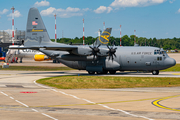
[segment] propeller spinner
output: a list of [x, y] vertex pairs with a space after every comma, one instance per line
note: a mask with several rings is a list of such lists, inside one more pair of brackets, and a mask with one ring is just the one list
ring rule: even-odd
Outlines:
[[93, 43], [93, 47], [89, 46], [92, 50], [93, 59], [97, 58], [97, 55], [98, 53], [101, 54], [100, 51], [99, 47], [102, 45], [99, 44], [96, 48], [96, 45], [95, 47]]

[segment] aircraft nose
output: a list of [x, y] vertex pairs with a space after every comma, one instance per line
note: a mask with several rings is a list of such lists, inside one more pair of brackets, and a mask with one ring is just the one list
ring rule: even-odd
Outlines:
[[166, 58], [164, 62], [165, 65], [170, 66], [174, 66], [176, 63], [175, 59], [171, 58]]

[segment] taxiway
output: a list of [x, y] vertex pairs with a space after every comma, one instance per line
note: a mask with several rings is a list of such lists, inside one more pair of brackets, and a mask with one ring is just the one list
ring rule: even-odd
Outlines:
[[[69, 90], [61, 89], [57, 89], [38, 84], [35, 81], [38, 79], [54, 76], [67, 75], [89, 75], [84, 71], [63, 71], [61, 72], [53, 71], [3, 71], [1, 70], [0, 75], [0, 113], [1, 119], [9, 119], [14, 120], [25, 119], [30, 120], [32, 119], [55, 120], [59, 119], [64, 120], [74, 119], [85, 120], [95, 119], [114, 120], [118, 119], [129, 120], [150, 120], [154, 119], [159, 120], [169, 120], [175, 120], [180, 119], [180, 105], [179, 101], [180, 97], [180, 87], [162, 88], [136, 88], [114, 89], [75, 89]], [[172, 77], [180, 77], [180, 73], [169, 73], [165, 72], [160, 74], [160, 76]], [[145, 77], [150, 76], [155, 77], [150, 73], [128, 73], [129, 75], [134, 76], [143, 76]], [[117, 75], [126, 76], [127, 74], [122, 73], [118, 73]]]

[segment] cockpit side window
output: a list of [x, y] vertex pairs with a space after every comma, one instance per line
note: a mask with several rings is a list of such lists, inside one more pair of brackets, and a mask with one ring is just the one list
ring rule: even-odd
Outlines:
[[157, 61], [162, 61], [162, 57], [157, 57]]
[[168, 56], [166, 52], [167, 51], [162, 51], [163, 56]]
[[157, 53], [157, 50], [154, 50], [154, 55], [158, 54]]
[[160, 58], [158, 56], [157, 58], [158, 62]]

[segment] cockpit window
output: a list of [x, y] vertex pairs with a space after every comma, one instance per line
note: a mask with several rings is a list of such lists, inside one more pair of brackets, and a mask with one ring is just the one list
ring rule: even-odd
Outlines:
[[154, 51], [154, 55], [161, 55], [164, 54], [162, 55], [166, 54], [166, 52], [158, 49], [157, 49], [155, 50]]
[[154, 50], [154, 55], [159, 54], [159, 50]]
[[162, 51], [163, 56], [168, 56], [166, 52], [167, 51]]
[[161, 50], [157, 50], [157, 54], [159, 54], [159, 51]]

